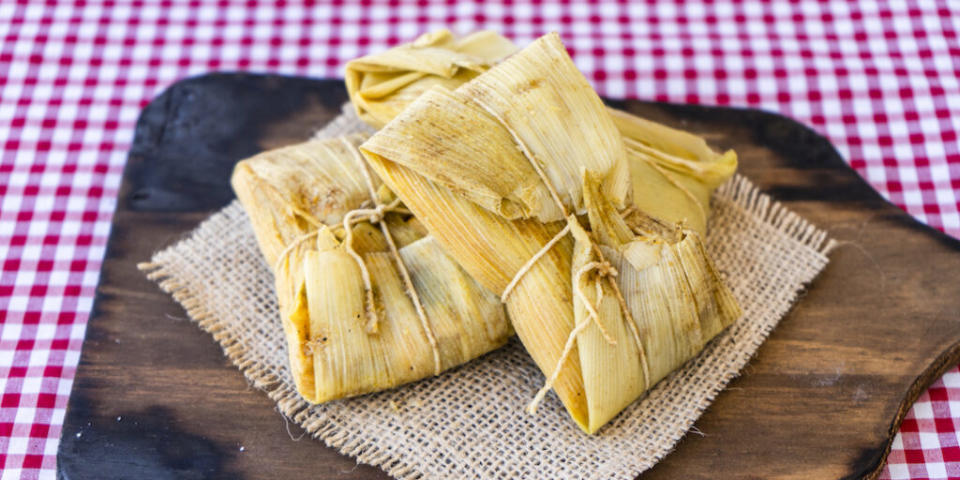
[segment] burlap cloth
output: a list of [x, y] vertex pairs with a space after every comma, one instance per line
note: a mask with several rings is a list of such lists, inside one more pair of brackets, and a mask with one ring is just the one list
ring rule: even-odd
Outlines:
[[[654, 387], [647, 396], [631, 405], [594, 436], [584, 434], [570, 419], [556, 396], [551, 393], [534, 416], [523, 411], [545, 379], [517, 341], [440, 376], [376, 394], [311, 406], [298, 397], [288, 370], [286, 348], [270, 269], [260, 253], [245, 212], [236, 200], [201, 224], [186, 239], [158, 253], [142, 268], [181, 304], [199, 327], [210, 333], [249, 381], [276, 402], [280, 412], [338, 451], [381, 468], [396, 478], [455, 478], [630, 479], [652, 466], [667, 454], [724, 387], [741, 370], [805, 287], [828, 264], [827, 254], [834, 244], [823, 232], [763, 194], [743, 176], [737, 176], [717, 190], [706, 246], [743, 308], [745, 316], [707, 345], [702, 353]], [[344, 114], [317, 134], [330, 136], [364, 128], [355, 117]]]

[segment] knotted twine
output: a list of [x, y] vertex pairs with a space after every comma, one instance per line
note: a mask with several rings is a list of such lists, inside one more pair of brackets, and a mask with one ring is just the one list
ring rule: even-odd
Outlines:
[[[387, 213], [411, 213], [404, 208], [400, 207], [401, 199], [396, 199], [388, 204], [381, 203], [364, 160], [353, 146], [343, 137], [339, 137], [339, 141], [345, 143], [362, 174], [365, 181], [373, 208], [356, 208], [345, 214], [339, 227], [343, 228], [345, 236], [342, 245], [346, 252], [355, 262], [360, 271], [365, 291], [365, 308], [367, 319], [365, 330], [369, 335], [379, 333], [379, 316], [377, 312], [370, 274], [363, 258], [353, 249], [353, 224], [365, 221], [379, 227], [389, 247], [391, 255], [403, 280], [406, 293], [413, 303], [422, 327], [432, 350], [434, 365], [434, 374], [439, 375], [442, 371], [439, 349], [436, 338], [409, 273], [400, 254], [389, 228], [384, 220]], [[318, 229], [294, 239], [279, 255], [274, 267], [274, 272], [279, 272], [279, 268], [291, 251], [304, 241], [318, 235], [321, 230]]]
[[[583, 276], [593, 270], [597, 271], [595, 282], [596, 301], [598, 305], [602, 299], [603, 291], [600, 281], [606, 279], [617, 298], [624, 320], [630, 329], [639, 354], [645, 378], [649, 380], [649, 368], [646, 353], [634, 320], [615, 278], [618, 274], [617, 270], [608, 262], [600, 249], [590, 237], [590, 246], [600, 260], [585, 264], [574, 275], [572, 288], [575, 295], [581, 300], [588, 312], [587, 317], [573, 328], [568, 337], [563, 350], [552, 372], [525, 410], [534, 414], [538, 406], [549, 391], [558, 377], [572, 350], [577, 337], [589, 324], [592, 318], [608, 345], [615, 346], [616, 342], [601, 322], [595, 306], [591, 303], [582, 290], [581, 281]], [[533, 168], [544, 184], [567, 222], [566, 226], [526, 262], [517, 272], [501, 294], [501, 301], [505, 303], [518, 283], [533, 267], [548, 252], [571, 231], [573, 223], [578, 221], [575, 216], [570, 214], [560, 198], [559, 194], [552, 182], [534, 158], [532, 153], [520, 137], [494, 109], [479, 99], [471, 99], [501, 124], [509, 133], [525, 158]]]

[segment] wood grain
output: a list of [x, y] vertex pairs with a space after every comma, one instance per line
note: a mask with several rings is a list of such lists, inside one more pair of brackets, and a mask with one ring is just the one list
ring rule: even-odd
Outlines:
[[[903, 415], [924, 387], [960, 360], [960, 283], [953, 280], [960, 269], [960, 243], [919, 223], [885, 201], [848, 168], [826, 140], [787, 118], [758, 111], [627, 102], [617, 106], [704, 135], [713, 146], [738, 150], [742, 172], [763, 189], [843, 242], [827, 267], [752, 360], [695, 425], [700, 434], [689, 433], [671, 454], [642, 478], [856, 478], [876, 476]], [[364, 479], [387, 478], [380, 470], [361, 465], [306, 437], [294, 424], [287, 425], [266, 396], [250, 388], [209, 337], [186, 319], [184, 311], [137, 270], [135, 264], [175, 241], [232, 198], [227, 181], [232, 164], [252, 153], [305, 139], [316, 126], [335, 116], [346, 96], [340, 82], [239, 74], [206, 76], [177, 83], [146, 108], [139, 121], [64, 427], [58, 460], [60, 478], [331, 478]]]

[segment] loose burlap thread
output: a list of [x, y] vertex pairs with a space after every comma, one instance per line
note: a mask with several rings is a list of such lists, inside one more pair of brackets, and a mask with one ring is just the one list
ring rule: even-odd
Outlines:
[[[149, 277], [185, 308], [190, 318], [211, 335], [249, 381], [276, 402], [280, 412], [335, 449], [402, 479], [435, 478], [632, 479], [667, 455], [721, 390], [742, 369], [801, 292], [828, 263], [827, 255], [835, 243], [822, 231], [762, 193], [743, 176], [737, 175], [718, 189], [713, 198], [714, 210], [706, 240], [707, 248], [743, 308], [744, 316], [706, 346], [699, 355], [655, 386], [646, 396], [631, 405], [595, 435], [585, 435], [569, 418], [558, 398], [551, 392], [534, 416], [523, 411], [545, 379], [516, 339], [503, 348], [435, 377], [375, 394], [311, 406], [297, 395], [287, 364], [286, 347], [270, 269], [260, 253], [247, 216], [236, 200], [201, 224], [187, 238], [158, 253], [144, 267]], [[322, 138], [368, 129], [348, 110], [317, 134]]]

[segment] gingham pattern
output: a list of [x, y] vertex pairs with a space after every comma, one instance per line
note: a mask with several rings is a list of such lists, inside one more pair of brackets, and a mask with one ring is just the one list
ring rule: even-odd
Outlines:
[[900, 433], [895, 438], [888, 461], [887, 469], [881, 478], [894, 480], [924, 478], [960, 478], [960, 415], [960, 371], [953, 369], [938, 380], [924, 393], [918, 399], [902, 423]]
[[[125, 158], [138, 112], [153, 97], [177, 79], [214, 70], [268, 71], [319, 77], [338, 76], [345, 60], [408, 39], [425, 30], [447, 26], [461, 32], [492, 27], [523, 44], [547, 31], [559, 31], [577, 62], [603, 95], [681, 102], [756, 107], [783, 113], [814, 127], [829, 138], [853, 167], [886, 196], [922, 221], [960, 237], [960, 84], [960, 7], [941, 1], [905, 6], [876, 2], [779, 3], [692, 1], [681, 6], [670, 2], [621, 2], [593, 6], [500, 0], [480, 5], [463, 1], [438, 4], [396, 2], [356, 5], [350, 2], [305, 5], [298, 2], [177, 2], [91, 0], [76, 2], [0, 2], [0, 206], [0, 322], [0, 463], [3, 478], [53, 478], [57, 442], [98, 275]], [[957, 474], [959, 410], [951, 410], [949, 396], [960, 398], [956, 369], [919, 401], [894, 446], [887, 478], [944, 478]]]

